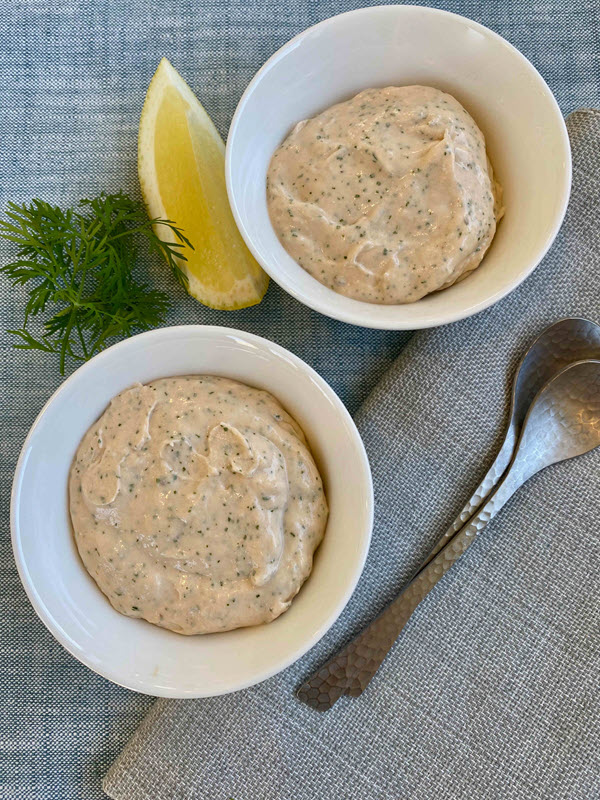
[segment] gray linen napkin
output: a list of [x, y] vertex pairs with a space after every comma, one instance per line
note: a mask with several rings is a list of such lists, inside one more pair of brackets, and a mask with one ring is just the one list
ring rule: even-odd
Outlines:
[[319, 645], [286, 672], [242, 693], [200, 701], [157, 701], [105, 779], [104, 789], [115, 800], [339, 800], [455, 800], [459, 798], [585, 800], [600, 796], [600, 534], [600, 450], [545, 471], [530, 481], [418, 609], [367, 691], [358, 699], [342, 698], [330, 712], [320, 715], [297, 702], [293, 693], [297, 685], [371, 617], [401, 587], [437, 535], [445, 529], [477, 483], [498, 446], [511, 377], [519, 357], [537, 332], [562, 316], [576, 315], [600, 319], [600, 282], [597, 265], [600, 248], [600, 111], [579, 111], [568, 119], [574, 157], [574, 189], [566, 222], [550, 254], [526, 283], [494, 308], [462, 323], [416, 334], [356, 417], [371, 461], [376, 491], [376, 515], [373, 542], [362, 580], [342, 618]]

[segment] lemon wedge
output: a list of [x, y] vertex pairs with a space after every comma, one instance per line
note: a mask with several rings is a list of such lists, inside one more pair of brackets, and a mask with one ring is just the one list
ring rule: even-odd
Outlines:
[[[149, 86], [140, 120], [138, 143], [138, 171], [142, 194], [150, 217], [173, 220], [195, 248], [184, 250], [188, 261], [179, 263], [188, 276], [188, 292], [202, 303], [214, 309], [239, 309], [259, 303], [267, 290], [268, 278], [248, 250], [237, 228], [228, 202], [224, 170], [224, 144], [212, 121], [187, 84], [166, 58], [162, 58]], [[165, 227], [160, 227], [160, 236], [165, 237]]]

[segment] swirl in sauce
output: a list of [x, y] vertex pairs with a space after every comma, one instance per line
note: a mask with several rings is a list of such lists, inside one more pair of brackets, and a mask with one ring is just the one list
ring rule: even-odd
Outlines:
[[394, 304], [413, 302], [429, 293], [452, 285], [478, 267], [490, 244], [502, 213], [499, 186], [494, 180], [481, 130], [454, 97], [431, 87], [409, 86], [365, 90], [350, 100], [331, 107], [314, 118], [299, 123], [272, 156], [267, 179], [267, 200], [272, 224], [284, 248], [313, 277], [340, 294], [369, 303]]
[[187, 376], [157, 380], [145, 386], [138, 384], [117, 395], [80, 443], [70, 474], [70, 509], [75, 539], [85, 567], [117, 611], [184, 634], [212, 633], [271, 621], [286, 610], [312, 569], [313, 554], [324, 534], [328, 513], [322, 482], [302, 431], [271, 394], [231, 380], [212, 376]]

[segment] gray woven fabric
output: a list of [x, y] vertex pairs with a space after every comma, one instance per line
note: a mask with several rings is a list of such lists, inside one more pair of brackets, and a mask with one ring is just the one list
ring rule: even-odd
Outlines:
[[[0, 215], [9, 199], [23, 201], [38, 196], [63, 204], [105, 189], [121, 188], [136, 194], [135, 155], [137, 124], [146, 87], [160, 57], [167, 55], [188, 79], [225, 135], [235, 104], [253, 73], [281, 44], [305, 27], [333, 14], [368, 3], [361, 0], [302, 0], [292, 3], [251, 0], [0, 0]], [[0, 525], [0, 799], [5, 800], [101, 800], [100, 780], [153, 701], [112, 685], [83, 667], [56, 643], [34, 614], [18, 579], [9, 543], [8, 506], [13, 469], [24, 437], [40, 408], [61, 381], [55, 362], [45, 357], [14, 351], [4, 329], [19, 324], [23, 299], [0, 279], [0, 502], [2, 510]], [[272, 338], [307, 360], [332, 384], [353, 412], [392, 362], [407, 338], [406, 334], [367, 332], [329, 321], [308, 311], [272, 286], [262, 306], [233, 314], [209, 312], [176, 291], [177, 308], [168, 321], [233, 325]], [[596, 0], [538, 0], [438, 0], [436, 5], [472, 17], [500, 32], [524, 52], [544, 75], [565, 113], [581, 106], [600, 105], [598, 6]], [[271, 740], [268, 736], [255, 754], [246, 755], [244, 771], [255, 778], [264, 769], [264, 786], [280, 787], [293, 764], [269, 748]], [[227, 800], [226, 781], [216, 786], [210, 800]], [[420, 740], [418, 733], [401, 756], [409, 761]], [[415, 536], [432, 535], [432, 523], [415, 528]], [[468, 479], [451, 495], [458, 504]], [[163, 273], [159, 264], [151, 261], [157, 283]], [[306, 779], [314, 797], [328, 797]], [[276, 692], [274, 704], [288, 702], [288, 697]], [[389, 573], [388, 589], [402, 577]], [[409, 714], [414, 698], [407, 696], [404, 713]], [[0, 261], [8, 259], [8, 250], [0, 246]], [[366, 758], [370, 742], [362, 740]], [[277, 798], [291, 797], [282, 788]], [[434, 738], [441, 751], [448, 745]], [[456, 766], [448, 759], [447, 772]], [[360, 773], [364, 760], [355, 762]], [[262, 789], [252, 799], [264, 797]]]
[[526, 284], [490, 311], [462, 323], [416, 334], [360, 410], [357, 420], [370, 458], [376, 490], [376, 516], [373, 542], [363, 577], [345, 613], [324, 640], [296, 665], [258, 687], [231, 696], [197, 701], [158, 701], [106, 779], [105, 789], [116, 800], [207, 800], [230, 797], [240, 800], [316, 800], [333, 797], [361, 800], [492, 798], [499, 800], [589, 800], [600, 796], [600, 697], [597, 690], [600, 667], [600, 450], [542, 473], [528, 483], [417, 611], [369, 688], [359, 699], [342, 698], [326, 715], [305, 707], [293, 697], [293, 689], [400, 588], [425, 553], [427, 543], [451, 521], [495, 452], [506, 408], [508, 381], [526, 345], [543, 326], [567, 314], [600, 318], [600, 281], [598, 277], [600, 112], [578, 112], [569, 121], [575, 158], [575, 186], [567, 221], [552, 253]]

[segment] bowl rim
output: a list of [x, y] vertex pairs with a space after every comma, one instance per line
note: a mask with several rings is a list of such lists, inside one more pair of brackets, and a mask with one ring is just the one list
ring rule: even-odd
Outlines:
[[[374, 517], [374, 494], [371, 468], [362, 438], [349, 412], [332, 387], [308, 364], [289, 350], [264, 337], [226, 326], [192, 324], [168, 326], [140, 333], [116, 343], [97, 354], [79, 367], [61, 383], [44, 404], [31, 426], [23, 443], [16, 465], [12, 483], [10, 510], [11, 543], [19, 577], [35, 612], [56, 640], [76, 659], [94, 672], [122, 687], [149, 695], [170, 698], [197, 698], [219, 696], [247, 688], [274, 676], [304, 656], [333, 626], [348, 603], [361, 577], [371, 542]], [[236, 684], [217, 691], [179, 690], [154, 685], [151, 680], [131, 677], [125, 681], [117, 667], [98, 665], [76, 646], [76, 642], [68, 636], [46, 606], [29, 573], [23, 550], [19, 513], [22, 483], [28, 459], [29, 446], [48, 410], [59, 403], [70, 385], [92, 371], [102, 367], [113, 351], [127, 349], [131, 342], [148, 341], [166, 337], [175, 337], [184, 333], [188, 335], [205, 335], [209, 341], [212, 336], [229, 336], [243, 339], [245, 343], [258, 346], [290, 361], [304, 373], [332, 403], [351, 431], [360, 461], [361, 470], [364, 474], [366, 510], [365, 528], [357, 554], [352, 577], [325, 620], [314, 633], [275, 664]]]
[[[525, 55], [506, 39], [491, 29], [463, 15], [437, 8], [410, 4], [381, 4], [352, 10], [331, 16], [300, 32], [275, 51], [250, 80], [239, 101], [230, 124], [226, 145], [225, 164], [226, 187], [230, 205], [236, 224], [250, 252], [272, 279], [299, 302], [331, 318], [364, 328], [391, 330], [416, 330], [436, 327], [468, 318], [490, 307], [513, 291], [530, 276], [543, 259], [552, 245], [563, 223], [570, 197], [572, 181], [572, 159], [569, 136], [563, 114], [553, 93], [541, 74]], [[514, 55], [546, 91], [546, 95], [555, 115], [563, 152], [564, 165], [561, 190], [562, 199], [550, 231], [525, 270], [511, 283], [488, 296], [459, 310], [449, 309], [436, 315], [435, 319], [401, 319], [372, 319], [365, 321], [361, 308], [375, 306], [386, 309], [402, 309], [407, 304], [381, 305], [355, 300], [352, 308], [339, 308], [334, 304], [297, 290], [278, 270], [276, 265], [268, 264], [261, 258], [245, 225], [236, 201], [233, 185], [232, 155], [233, 143], [239, 122], [251, 95], [265, 73], [275, 64], [316, 31], [333, 25], [342, 18], [366, 16], [390, 12], [400, 14], [417, 12], [425, 16], [453, 18], [501, 44]]]

